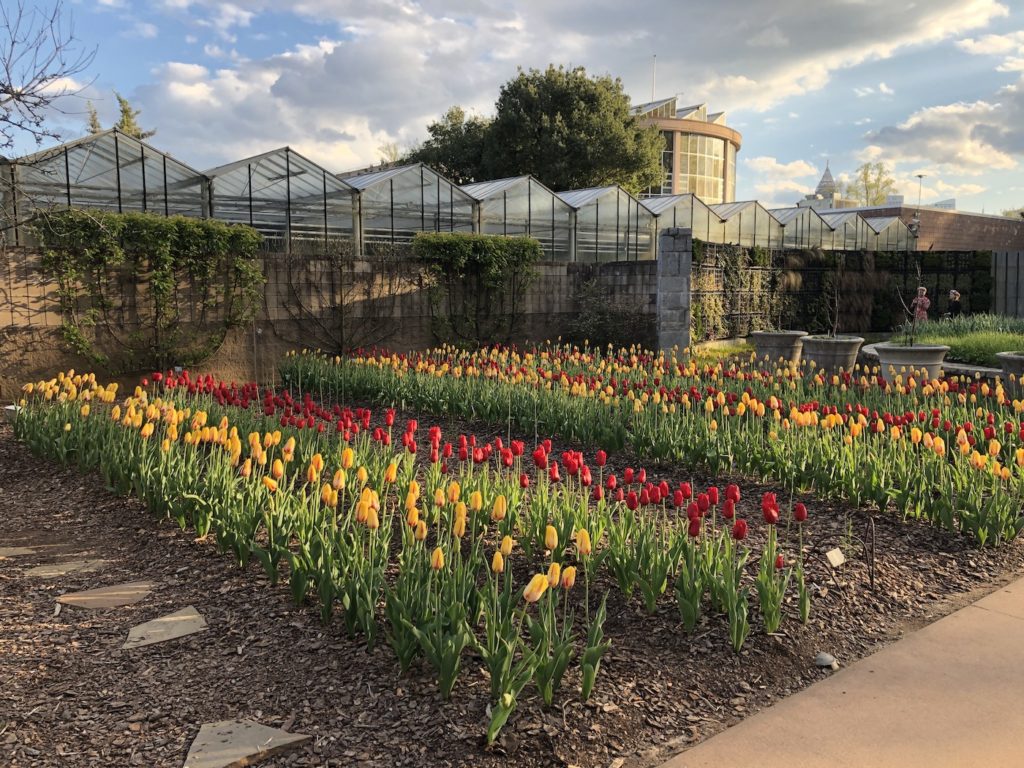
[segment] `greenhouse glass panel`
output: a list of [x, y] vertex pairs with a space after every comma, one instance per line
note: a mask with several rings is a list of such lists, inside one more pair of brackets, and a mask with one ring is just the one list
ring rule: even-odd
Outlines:
[[694, 194], [680, 194], [678, 195], [652, 197], [644, 200], [643, 205], [655, 216], [654, 229], [655, 236], [668, 227], [690, 228], [694, 238], [704, 241], [710, 240], [710, 227], [712, 220], [717, 222], [717, 218], [705, 204]]
[[573, 209], [539, 181], [529, 176], [522, 176], [507, 179], [464, 185], [461, 189], [479, 202], [481, 232], [489, 234], [512, 235], [527, 235], [536, 239], [541, 243], [545, 260], [571, 261], [572, 225]]
[[612, 186], [559, 193], [559, 197], [576, 209], [576, 261], [595, 263], [655, 259], [652, 232], [654, 218], [650, 211], [634, 197], [618, 186]]
[[471, 232], [475, 230], [475, 201], [471, 196], [430, 168], [421, 163], [345, 178], [345, 182], [356, 188], [361, 230], [361, 239], [364, 253], [370, 253], [383, 247], [409, 244], [418, 232]]
[[268, 250], [317, 254], [332, 252], [351, 253], [353, 246], [353, 189], [331, 173], [288, 147], [284, 147], [206, 171], [211, 180], [212, 216], [218, 219], [252, 226], [262, 233]]
[[17, 159], [6, 164], [1, 180], [5, 229], [17, 221], [23, 223], [42, 210], [69, 207], [125, 212], [150, 212], [165, 215], [177, 214], [200, 217], [207, 212], [206, 178], [196, 170], [145, 143], [114, 129], [106, 131]]

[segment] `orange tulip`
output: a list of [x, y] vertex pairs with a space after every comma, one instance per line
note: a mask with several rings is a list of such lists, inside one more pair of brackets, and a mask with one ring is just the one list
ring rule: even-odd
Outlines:
[[267, 488], [269, 492], [273, 493], [277, 491], [278, 487], [277, 481], [270, 477], [264, 476], [262, 479], [263, 485]]
[[563, 589], [571, 589], [575, 583], [577, 570], [575, 566], [569, 566], [562, 571], [561, 578], [561, 585]]
[[427, 527], [425, 521], [421, 519], [417, 523], [415, 531], [415, 539], [420, 542], [424, 541], [427, 536]]

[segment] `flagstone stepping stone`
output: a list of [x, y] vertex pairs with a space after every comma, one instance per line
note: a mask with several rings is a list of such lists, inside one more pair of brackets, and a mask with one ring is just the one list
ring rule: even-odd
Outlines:
[[201, 725], [199, 733], [190, 748], [183, 768], [239, 768], [252, 765], [296, 746], [310, 739], [310, 735], [290, 733], [247, 720], [231, 720]]
[[181, 610], [135, 626], [130, 629], [127, 640], [122, 646], [123, 649], [130, 649], [167, 641], [207, 630], [208, 627], [203, 616], [191, 605]]
[[19, 547], [0, 547], [0, 559], [4, 559], [17, 556], [22, 556], [35, 554], [35, 549], [28, 547]]
[[24, 572], [29, 576], [48, 579], [61, 577], [71, 573], [80, 572], [90, 572], [100, 569], [107, 561], [99, 559], [93, 560], [83, 559], [85, 560], [71, 560], [37, 566]]
[[70, 606], [97, 609], [115, 608], [130, 605], [138, 602], [145, 598], [153, 589], [153, 582], [141, 581], [65, 594], [57, 598], [57, 602]]

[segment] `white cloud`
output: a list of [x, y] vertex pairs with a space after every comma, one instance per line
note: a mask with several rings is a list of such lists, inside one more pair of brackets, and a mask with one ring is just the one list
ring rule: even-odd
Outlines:
[[859, 157], [864, 160], [880, 160], [890, 163], [928, 163], [944, 172], [968, 175], [978, 175], [994, 170], [1015, 168], [1024, 152], [1024, 78], [1016, 84], [1001, 89], [992, 100], [980, 100], [927, 107], [916, 111], [900, 124], [882, 127], [866, 134], [867, 145]]
[[135, 21], [130, 28], [123, 33], [123, 36], [132, 38], [151, 39], [157, 37], [159, 30], [157, 26], [151, 23], [142, 21]]
[[757, 173], [785, 179], [792, 179], [815, 176], [820, 172], [813, 164], [802, 160], [797, 160], [786, 163], [780, 163], [775, 157], [765, 156], [758, 156], [743, 159], [744, 166]]
[[885, 83], [881, 82], [878, 87], [879, 93], [886, 95], [892, 95], [896, 92]]
[[973, 55], [1001, 55], [1020, 50], [1024, 45], [1024, 30], [1001, 35], [997, 34], [990, 34], [977, 38], [966, 38], [956, 42], [957, 47]]
[[858, 98], [862, 98], [874, 93], [874, 88], [869, 86], [865, 87], [856, 87], [853, 89], [855, 94]]
[[854, 126], [860, 126], [868, 124], [872, 122], [872, 118], [868, 117], [865, 117], [854, 121]]

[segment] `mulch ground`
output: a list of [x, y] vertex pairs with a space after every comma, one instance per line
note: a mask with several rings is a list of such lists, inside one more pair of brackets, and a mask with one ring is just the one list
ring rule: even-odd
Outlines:
[[[97, 478], [38, 459], [14, 441], [9, 427], [0, 427], [0, 546], [42, 546], [37, 554], [0, 560], [0, 763], [13, 766], [181, 766], [201, 723], [242, 717], [314, 736], [306, 746], [263, 763], [280, 766], [651, 766], [831, 673], [815, 668], [815, 654], [826, 650], [845, 665], [1024, 573], [1024, 545], [1019, 541], [996, 550], [977, 551], [964, 540], [911, 521], [875, 515], [873, 590], [863, 542], [868, 515], [839, 505], [813, 502], [808, 529], [808, 579], [816, 590], [810, 623], [805, 627], [790, 615], [777, 636], [765, 636], [754, 608], [751, 637], [740, 656], [731, 652], [723, 617], [705, 617], [692, 635], [683, 633], [673, 599], [667, 594], [656, 616], [648, 616], [636, 598], [627, 603], [613, 588], [605, 634], [614, 645], [605, 658], [591, 702], [578, 701], [579, 674], [573, 665], [551, 711], [543, 712], [529, 687], [495, 750], [484, 747], [489, 685], [479, 659], [468, 651], [451, 702], [441, 702], [430, 670], [418, 664], [403, 678], [386, 643], [367, 653], [363, 642], [347, 638], [340, 620], [323, 627], [316, 607], [294, 608], [285, 585], [271, 587], [258, 565], [240, 571], [212, 545], [149, 515], [138, 501], [112, 496]], [[131, 651], [120, 650], [130, 626], [193, 604], [210, 624], [208, 632]], [[55, 613], [55, 598], [61, 593], [143, 579], [157, 582], [152, 595], [134, 606], [100, 611], [66, 607]], [[101, 571], [48, 580], [26, 577], [26, 568], [84, 554], [109, 561]], [[745, 481], [741, 515], [757, 522], [759, 494], [768, 487]], [[849, 562], [832, 572], [822, 553], [841, 546]], [[663, 467], [657, 479], [691, 480], [691, 473]], [[753, 524], [751, 544], [756, 550], [762, 526]]]

